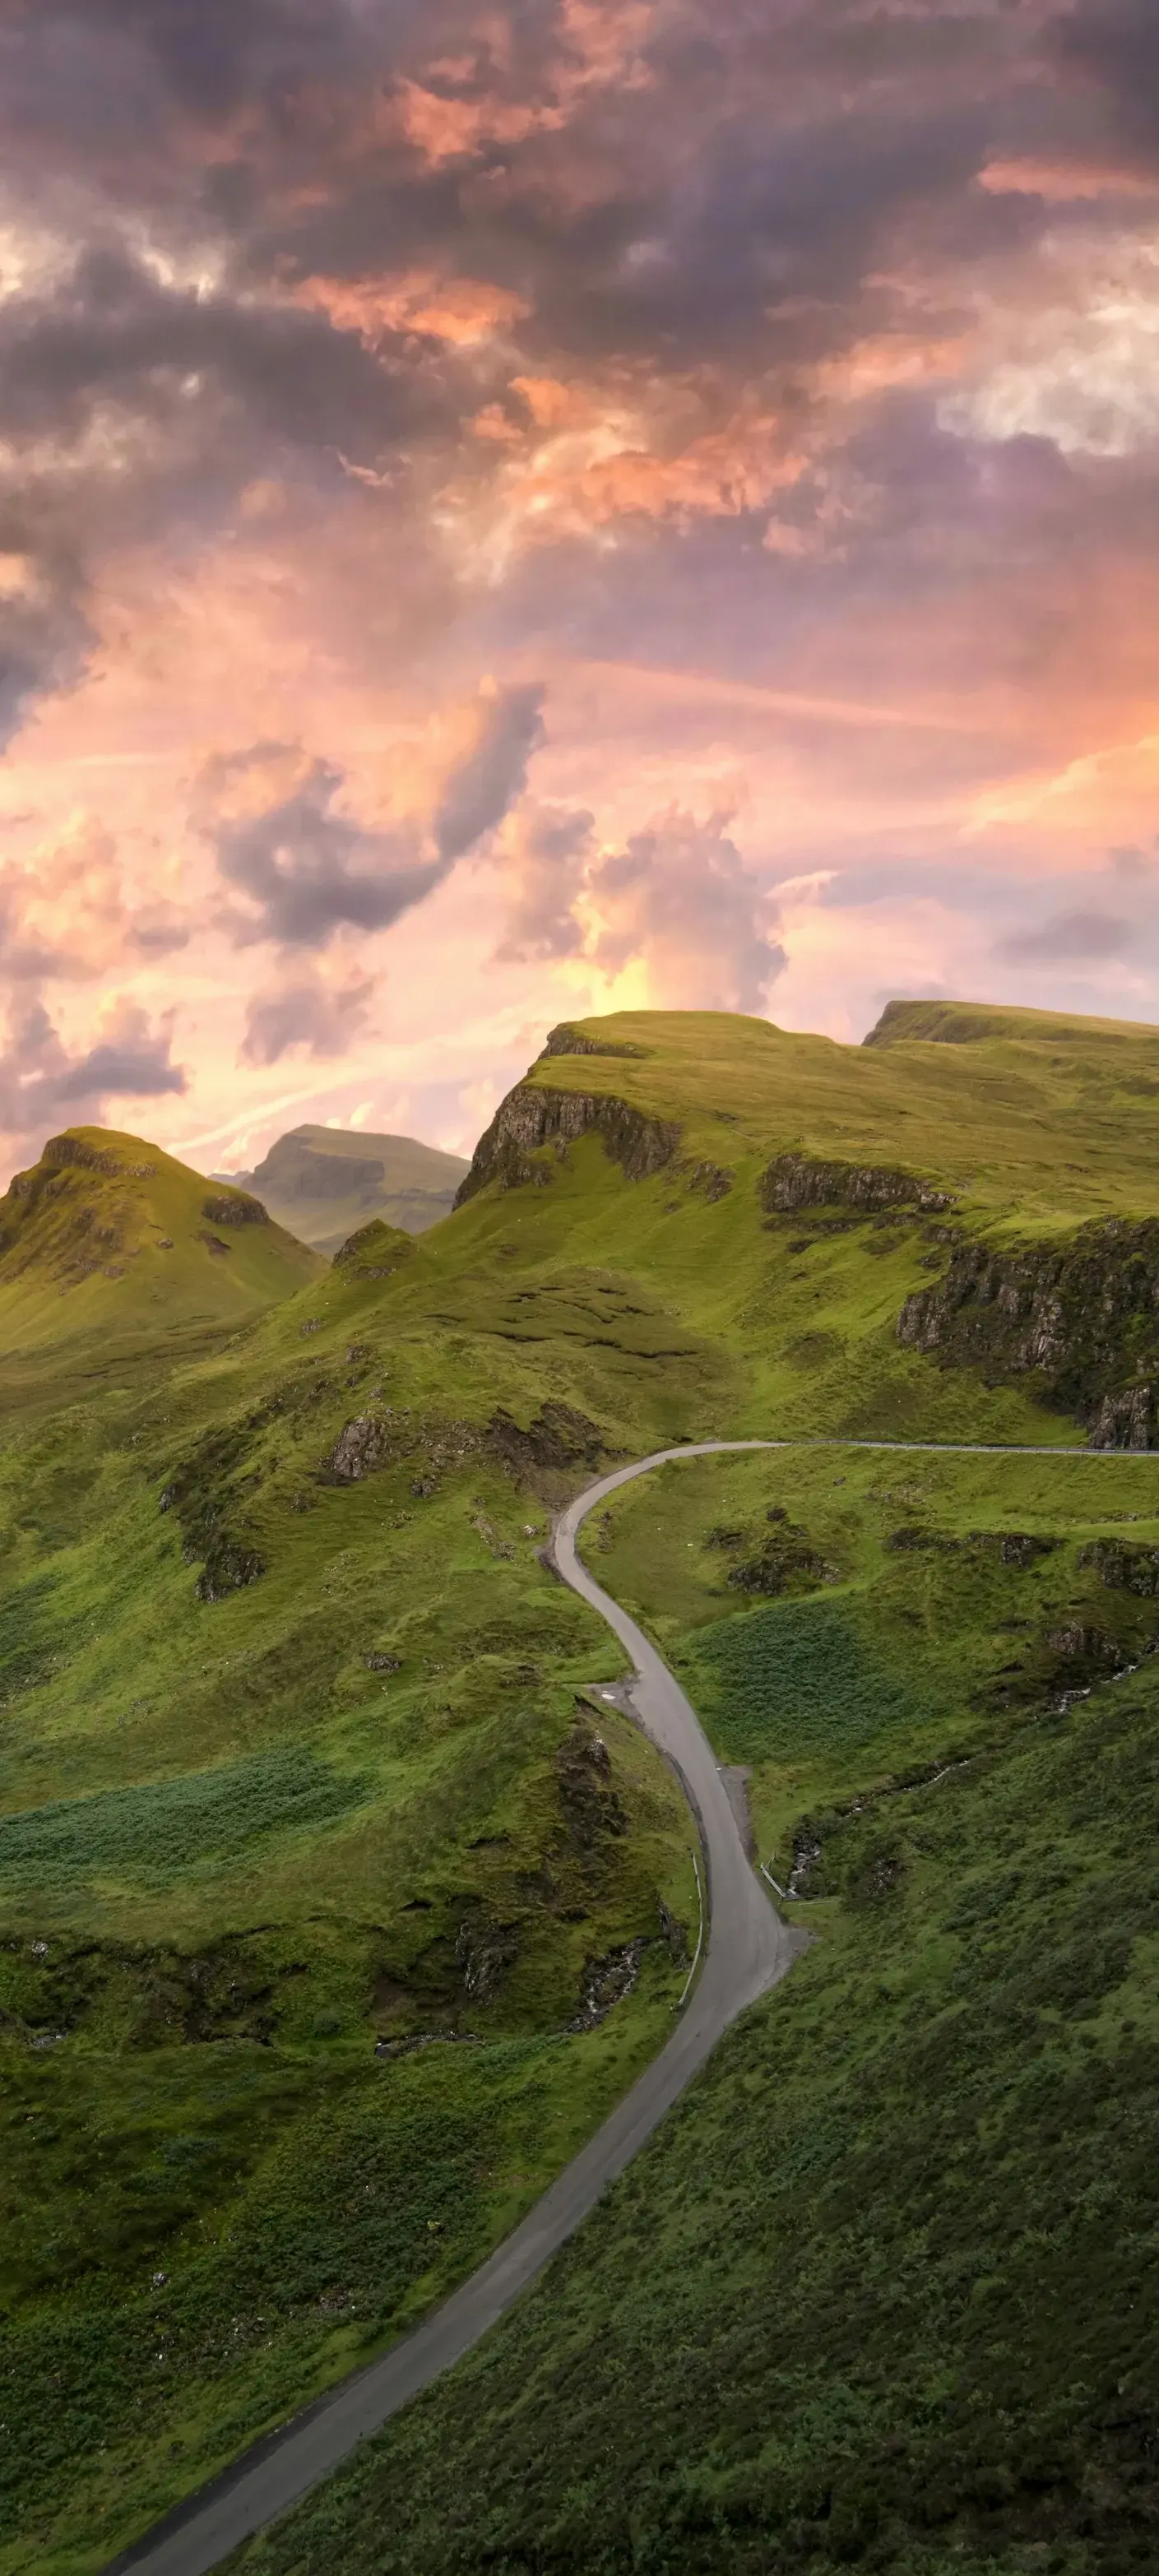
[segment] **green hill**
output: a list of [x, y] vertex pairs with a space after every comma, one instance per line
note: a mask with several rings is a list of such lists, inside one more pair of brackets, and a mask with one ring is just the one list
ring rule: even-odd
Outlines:
[[[539, 1562], [553, 1507], [608, 1461], [701, 1434], [1145, 1444], [1154, 1437], [1159, 1032], [963, 1007], [967, 1035], [902, 1034], [929, 1005], [896, 1005], [861, 1049], [717, 1014], [626, 1014], [559, 1030], [482, 1139], [452, 1218], [416, 1238], [375, 1219], [288, 1294], [182, 1341], [146, 1314], [129, 1368], [97, 1305], [71, 1371], [5, 1372], [0, 1460], [0, 2155], [7, 2575], [87, 2576], [172, 2500], [418, 2313], [505, 2231], [668, 2028], [696, 1903], [684, 1809], [651, 1747], [582, 1693], [621, 1668], [609, 1632]], [[802, 1970], [740, 2028], [546, 2289], [254, 2558], [272, 2566], [430, 2571], [808, 2570], [846, 2563], [1006, 2576], [1044, 2567], [1087, 2479], [1101, 2552], [1061, 2559], [1068, 2576], [1108, 2569], [1148, 2477], [1134, 2392], [1149, 2289], [1125, 2335], [1117, 2244], [1142, 2281], [1155, 2145], [1149, 2102], [1151, 1878], [1131, 1805], [1153, 1766], [1159, 1496], [1147, 1456], [950, 1461], [819, 1451], [672, 1473], [592, 1531], [599, 1569], [686, 1667], [723, 1759], [748, 1765], [764, 1857], [805, 1873], [816, 1944]], [[117, 1296], [146, 1263], [60, 1291], [56, 1234], [27, 1283], [28, 1316]], [[1065, 2406], [1049, 2375], [1071, 2309], [1084, 2339]], [[1087, 2106], [1076, 2192], [1059, 2211], [1073, 2100]], [[1003, 2347], [992, 2419], [968, 2371]], [[948, 1797], [926, 1824], [921, 1785], [943, 1768]], [[1046, 2479], [1027, 2501], [1018, 2445]], [[951, 2519], [915, 2520], [927, 2488]]]
[[468, 1168], [463, 1159], [407, 1137], [345, 1131], [307, 1123], [278, 1138], [255, 1171], [232, 1176], [234, 1185], [258, 1196], [274, 1219], [319, 1252], [331, 1257], [355, 1229], [376, 1218], [407, 1232], [419, 1234], [450, 1212], [456, 1191]]
[[37, 1166], [15, 1175], [0, 1202], [0, 1338], [10, 1351], [50, 1343], [153, 1333], [185, 1325], [237, 1322], [291, 1293], [322, 1267], [316, 1255], [267, 1217], [257, 1201], [236, 1187], [206, 1180], [157, 1148], [116, 1131], [80, 1126], [48, 1141]]

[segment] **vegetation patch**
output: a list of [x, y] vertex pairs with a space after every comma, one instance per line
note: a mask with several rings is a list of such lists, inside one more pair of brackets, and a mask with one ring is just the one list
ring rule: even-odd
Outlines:
[[915, 1712], [912, 1692], [875, 1660], [845, 1602], [811, 1598], [777, 1603], [700, 1630], [686, 1660], [692, 1695], [706, 1712], [717, 1749], [729, 1760], [743, 1762], [793, 1757], [866, 1744]]
[[206, 1862], [235, 1855], [264, 1836], [295, 1829], [316, 1828], [348, 1813], [366, 1798], [369, 1779], [338, 1774], [307, 1745], [275, 1747], [246, 1759], [162, 1782], [109, 1791], [91, 1798], [58, 1801], [0, 1820], [0, 1887], [23, 1884], [47, 1895], [122, 1873], [138, 1881], [164, 1881]]

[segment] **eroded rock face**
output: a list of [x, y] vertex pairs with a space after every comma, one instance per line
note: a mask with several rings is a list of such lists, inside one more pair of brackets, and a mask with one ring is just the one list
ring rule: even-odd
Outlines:
[[468, 2000], [478, 2003], [491, 2000], [508, 1968], [519, 1954], [519, 1939], [517, 1926], [496, 1920], [485, 1907], [478, 1906], [463, 1916], [455, 1942], [455, 1961], [460, 1973], [463, 1994]]
[[578, 1719], [556, 1756], [561, 1816], [567, 1837], [582, 1853], [593, 1856], [608, 1837], [617, 1838], [629, 1831], [628, 1817], [612, 1781], [611, 1759], [605, 1742], [582, 1721]]
[[[78, 1166], [108, 1175], [128, 1175], [139, 1178], [155, 1177], [157, 1166], [151, 1162], [127, 1163], [107, 1149], [95, 1148], [82, 1138], [64, 1133], [45, 1143], [41, 1158], [42, 1164]], [[31, 1175], [23, 1175], [26, 1181]]]
[[231, 1191], [207, 1198], [202, 1204], [202, 1214], [211, 1224], [240, 1227], [251, 1224], [269, 1224], [267, 1209], [258, 1199], [243, 1191]]
[[202, 1573], [196, 1585], [197, 1597], [205, 1602], [216, 1602], [260, 1579], [266, 1570], [264, 1561], [256, 1549], [225, 1532], [210, 1543]]
[[504, 1409], [496, 1410], [488, 1427], [488, 1445], [518, 1472], [544, 1467], [559, 1469], [580, 1463], [596, 1466], [609, 1453], [599, 1426], [578, 1411], [561, 1402], [548, 1400], [524, 1431]]
[[944, 1278], [907, 1298], [896, 1327], [898, 1341], [952, 1366], [977, 1363], [996, 1378], [1039, 1373], [1045, 1401], [1073, 1414], [1088, 1427], [1091, 1446], [1145, 1449], [1156, 1446], [1156, 1389], [1151, 1372], [1159, 1370], [1159, 1220], [1110, 1219], [1085, 1225], [1068, 1242], [1006, 1250], [978, 1241], [955, 1248]]
[[581, 1983], [581, 2001], [576, 2016], [566, 2025], [568, 2032], [579, 2032], [597, 2027], [617, 2003], [625, 1998], [634, 1988], [647, 1942], [642, 1935], [624, 1945], [586, 1962]]
[[398, 1428], [389, 1417], [375, 1413], [363, 1413], [345, 1424], [324, 1464], [329, 1476], [340, 1483], [352, 1483], [385, 1466], [399, 1453]]
[[1080, 1549], [1077, 1561], [1080, 1568], [1095, 1568], [1107, 1588], [1123, 1590], [1143, 1598], [1159, 1597], [1159, 1549], [1118, 1539], [1100, 1539]]
[[839, 1569], [827, 1561], [812, 1545], [806, 1532], [781, 1513], [753, 1556], [733, 1567], [726, 1578], [728, 1586], [753, 1594], [772, 1597], [840, 1580]]
[[609, 1156], [619, 1163], [627, 1178], [639, 1181], [659, 1171], [673, 1159], [681, 1138], [678, 1124], [654, 1118], [611, 1096], [552, 1090], [522, 1083], [508, 1094], [476, 1148], [471, 1168], [456, 1194], [455, 1207], [463, 1205], [491, 1181], [509, 1187], [528, 1182], [550, 1182], [550, 1166], [529, 1160], [540, 1149], [554, 1145], [561, 1152], [587, 1132], [598, 1132]]
[[921, 1212], [939, 1212], [952, 1205], [952, 1194], [936, 1189], [919, 1176], [899, 1168], [865, 1166], [787, 1152], [775, 1158], [762, 1176], [758, 1187], [762, 1206], [770, 1213], [787, 1213], [813, 1206], [841, 1205], [871, 1214], [909, 1206]]
[[614, 1042], [596, 1039], [570, 1024], [560, 1024], [550, 1032], [539, 1060], [567, 1055], [576, 1056], [597, 1056], [619, 1058], [644, 1058], [650, 1051], [629, 1041]]
[[711, 1203], [716, 1203], [731, 1191], [733, 1184], [732, 1173], [708, 1160], [677, 1165], [677, 1175], [685, 1181], [690, 1191], [703, 1196]]

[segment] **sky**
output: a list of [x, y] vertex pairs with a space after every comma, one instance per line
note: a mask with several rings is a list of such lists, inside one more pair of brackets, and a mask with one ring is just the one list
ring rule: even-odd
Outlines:
[[856, 1043], [894, 995], [1006, 1000], [1159, 1022], [1159, 13], [1154, 0], [143, 0], [0, 0], [0, 1165], [18, 1169], [62, 1126], [98, 1122], [147, 1136], [205, 1171], [250, 1169], [276, 1135], [305, 1120], [408, 1133], [466, 1152], [556, 1021], [624, 1007], [735, 1008]]

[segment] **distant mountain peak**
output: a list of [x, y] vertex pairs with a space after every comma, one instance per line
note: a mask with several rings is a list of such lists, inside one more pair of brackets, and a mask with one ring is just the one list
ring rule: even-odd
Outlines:
[[306, 1122], [278, 1137], [254, 1171], [215, 1176], [259, 1198], [275, 1219], [316, 1250], [330, 1257], [355, 1233], [377, 1219], [406, 1234], [422, 1234], [451, 1211], [457, 1189], [469, 1167], [466, 1160], [406, 1136], [337, 1128]]

